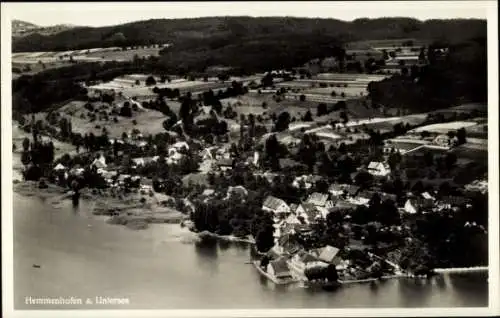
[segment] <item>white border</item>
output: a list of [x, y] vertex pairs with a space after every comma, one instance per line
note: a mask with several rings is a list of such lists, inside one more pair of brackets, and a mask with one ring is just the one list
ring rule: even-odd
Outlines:
[[[487, 12], [488, 34], [488, 73], [489, 125], [488, 135], [489, 145], [489, 281], [489, 308], [450, 308], [374, 309], [370, 308], [358, 309], [309, 309], [277, 310], [268, 309], [262, 310], [107, 310], [100, 311], [94, 310], [36, 311], [13, 311], [13, 262], [12, 185], [12, 164], [11, 97], [11, 4], [2, 3], [1, 36], [1, 58], [2, 72], [1, 76], [2, 102], [1, 124], [2, 158], [2, 277], [2, 305], [4, 317], [125, 317], [166, 317], [195, 317], [199, 316], [210, 317], [245, 317], [258, 316], [277, 317], [281, 316], [296, 317], [311, 317], [342, 316], [346, 317], [363, 316], [386, 316], [390, 317], [403, 316], [479, 316], [500, 314], [499, 301], [500, 297], [498, 280], [500, 271], [499, 264], [499, 231], [498, 196], [494, 193], [499, 193], [498, 154], [498, 22], [496, 1], [455, 1], [445, 2], [441, 1], [436, 3], [419, 2], [420, 6], [432, 11], [437, 7], [442, 10], [444, 5], [450, 5], [450, 9], [466, 5], [483, 6]], [[393, 7], [395, 2], [366, 2], [362, 4], [380, 8]], [[312, 3], [300, 3], [294, 2], [294, 6], [309, 5]], [[281, 2], [279, 6], [292, 5]], [[184, 7], [193, 3], [182, 3]], [[343, 5], [353, 5], [352, 1]], [[51, 3], [45, 3], [46, 7]], [[119, 3], [113, 3], [114, 7]]]

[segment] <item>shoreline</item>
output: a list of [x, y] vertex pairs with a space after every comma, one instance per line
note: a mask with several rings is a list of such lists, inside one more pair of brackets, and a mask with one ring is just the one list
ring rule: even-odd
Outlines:
[[206, 237], [210, 237], [226, 241], [233, 242], [237, 242], [250, 244], [254, 245], [255, 244], [255, 240], [254, 239], [249, 237], [245, 238], [235, 237], [237, 236], [231, 235], [221, 235], [217, 234], [207, 231], [198, 232], [190, 230], [192, 231], [192, 232], [197, 234], [200, 238]]
[[[109, 217], [105, 222], [109, 224], [125, 225], [129, 229], [147, 229], [150, 224], [160, 224], [164, 223], [175, 224], [181, 224], [186, 217], [185, 215], [181, 215], [157, 217], [165, 213], [159, 212], [156, 213], [146, 206], [142, 207], [131, 205], [132, 206], [118, 208], [121, 212], [105, 213], [94, 206], [91, 212], [95, 216], [104, 215]], [[50, 188], [40, 189], [37, 182], [23, 181], [13, 178], [13, 191], [22, 196], [31, 197], [35, 196], [42, 199], [49, 204], [58, 204], [52, 199], [66, 199], [71, 191], [55, 185], [49, 185]], [[255, 240], [252, 238], [237, 237], [233, 235], [220, 235], [207, 231], [197, 232], [191, 229], [189, 231], [195, 234], [200, 238], [209, 237], [224, 241], [250, 244], [255, 246]], [[471, 267], [436, 268], [432, 271], [437, 274], [469, 273], [488, 272], [489, 266], [473, 266]], [[82, 193], [82, 199], [86, 201], [93, 200], [108, 200], [104, 196], [97, 194], [93, 194], [90, 189]], [[380, 279], [384, 280], [398, 278], [418, 278], [420, 277], [409, 273], [399, 274], [382, 276]], [[342, 284], [360, 283], [380, 280], [376, 278], [369, 278], [371, 279], [338, 281]], [[134, 214], [127, 210], [134, 210]], [[111, 209], [117, 208], [110, 206]], [[140, 215], [136, 212], [141, 211]], [[126, 225], [130, 222], [130, 226]]]

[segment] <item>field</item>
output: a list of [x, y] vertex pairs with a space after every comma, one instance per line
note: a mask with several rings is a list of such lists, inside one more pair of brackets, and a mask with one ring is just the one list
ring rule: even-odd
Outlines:
[[331, 96], [333, 90], [339, 98], [337, 99], [342, 99], [340, 97], [343, 92], [347, 97], [357, 97], [369, 94], [368, 93], [366, 87], [328, 87], [324, 88], [320, 87], [310, 88], [303, 91], [304, 94], [309, 94], [320, 95]]
[[457, 121], [453, 122], [445, 123], [434, 124], [416, 128], [411, 131], [417, 133], [425, 131], [433, 133], [446, 133], [449, 131], [453, 131], [457, 130], [461, 128], [465, 128], [477, 125], [477, 123], [476, 122], [464, 121]]
[[[165, 131], [162, 124], [166, 117], [160, 112], [153, 110], [145, 109], [134, 113], [133, 117], [129, 118], [118, 116], [118, 123], [112, 122], [113, 116], [110, 116], [110, 120], [108, 121], [96, 119], [95, 121], [91, 122], [87, 119], [80, 118], [82, 114], [87, 117], [88, 110], [83, 107], [84, 102], [78, 102], [74, 101], [60, 108], [59, 111], [67, 116], [71, 116], [72, 126], [73, 131], [83, 134], [92, 132], [96, 135], [100, 135], [104, 126], [107, 130], [110, 138], [120, 138], [123, 132], [127, 132], [128, 133], [134, 129], [138, 129], [143, 135], [160, 133]], [[133, 124], [133, 120], [137, 121], [136, 125]], [[109, 112], [110, 108], [107, 109]]]

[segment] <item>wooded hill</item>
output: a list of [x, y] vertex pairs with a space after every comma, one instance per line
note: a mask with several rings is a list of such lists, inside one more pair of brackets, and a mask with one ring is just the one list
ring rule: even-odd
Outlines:
[[249, 43], [265, 38], [278, 40], [292, 38], [296, 35], [300, 38], [315, 37], [319, 36], [323, 37], [334, 38], [343, 43], [357, 40], [411, 38], [435, 40], [445, 40], [453, 42], [465, 40], [486, 34], [486, 21], [474, 19], [436, 20], [419, 21], [415, 19], [403, 18], [358, 19], [350, 22], [333, 19], [319, 19], [280, 17], [208, 17], [204, 18], [176, 19], [157, 19], [104, 27], [77, 27], [55, 34], [46, 36], [38, 34], [33, 34], [20, 38], [13, 38], [12, 48], [14, 52], [59, 51], [84, 49], [100, 47], [141, 45], [169, 43], [185, 48], [210, 39], [216, 39], [214, 49], [222, 46]]

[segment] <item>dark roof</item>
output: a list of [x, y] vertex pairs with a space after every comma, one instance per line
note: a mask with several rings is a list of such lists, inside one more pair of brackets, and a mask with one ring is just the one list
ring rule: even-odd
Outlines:
[[282, 204], [284, 203], [286, 204], [283, 200], [272, 196], [267, 196], [263, 203], [263, 206], [270, 209], [275, 210]]
[[313, 193], [308, 197], [307, 202], [310, 203], [320, 206], [325, 206], [326, 202], [328, 199], [328, 195], [326, 194], [316, 192], [314, 193]]
[[289, 269], [286, 260], [283, 258], [279, 258], [279, 259], [269, 262], [269, 266], [270, 264], [273, 268], [275, 273], [277, 274], [279, 273], [284, 274], [289, 273]]
[[315, 205], [311, 203], [307, 203], [307, 202], [301, 204], [309, 220], [312, 221], [318, 216], [319, 212]]
[[233, 166], [233, 164], [234, 160], [232, 159], [225, 158], [218, 160], [217, 163], [218, 166]]
[[292, 167], [301, 166], [302, 164], [294, 160], [286, 158], [281, 158], [283, 159], [279, 159], [279, 164], [281, 168], [287, 168]]
[[357, 194], [360, 188], [359, 186], [353, 185], [347, 185], [346, 190], [348, 194], [352, 196]]
[[460, 206], [469, 203], [470, 201], [468, 198], [455, 196], [448, 196], [444, 197], [439, 201], [445, 204], [449, 204], [453, 206]]
[[419, 197], [414, 197], [416, 198], [411, 198], [409, 199], [412, 205], [417, 208], [428, 208], [433, 206], [433, 201], [430, 199], [426, 199]]

